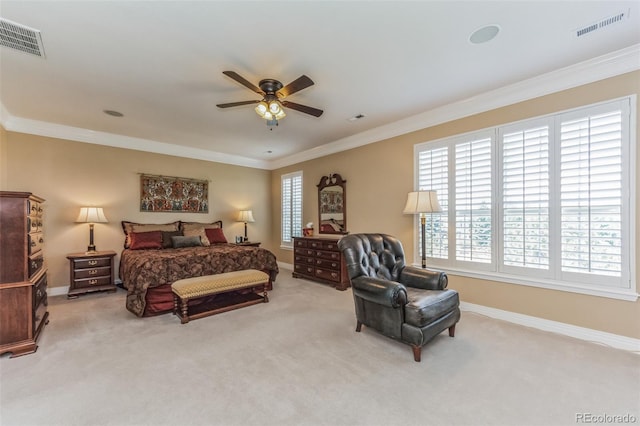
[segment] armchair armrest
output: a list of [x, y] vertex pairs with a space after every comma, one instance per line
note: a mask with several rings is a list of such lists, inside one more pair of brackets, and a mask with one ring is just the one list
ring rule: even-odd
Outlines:
[[393, 308], [397, 308], [403, 306], [407, 303], [407, 296], [405, 286], [397, 282], [363, 276], [351, 280], [352, 288], [355, 296], [359, 297], [374, 303]]
[[400, 282], [407, 286], [415, 288], [419, 288], [427, 290], [443, 290], [447, 288], [448, 282], [448, 278], [445, 272], [406, 266], [402, 271], [400, 275]]

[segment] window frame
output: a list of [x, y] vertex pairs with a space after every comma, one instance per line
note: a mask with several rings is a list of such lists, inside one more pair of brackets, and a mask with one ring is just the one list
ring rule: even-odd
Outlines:
[[[638, 299], [635, 262], [636, 244], [635, 238], [636, 224], [636, 133], [637, 95], [622, 97], [540, 116], [517, 121], [414, 145], [414, 187], [423, 190], [431, 189], [420, 185], [420, 177], [424, 178], [424, 172], [420, 168], [420, 153], [448, 146], [449, 173], [448, 186], [449, 200], [448, 222], [449, 259], [427, 257], [427, 267], [435, 267], [456, 275], [502, 282], [632, 301]], [[560, 234], [560, 122], [566, 122], [571, 118], [586, 117], [596, 115], [601, 111], [610, 111], [620, 108], [622, 119], [622, 232], [622, 272], [614, 285], [605, 275], [585, 274], [574, 274], [563, 271], [560, 262], [561, 243]], [[531, 129], [541, 123], [548, 125], [548, 159], [549, 193], [548, 197], [549, 269], [504, 265], [503, 216], [503, 136], [514, 131]], [[485, 268], [483, 264], [456, 260], [455, 239], [455, 172], [455, 146], [462, 140], [469, 140], [483, 133], [493, 133], [492, 148], [492, 258], [491, 267]], [[420, 221], [414, 220], [414, 265], [420, 265]]]
[[[281, 198], [280, 202], [281, 214], [281, 218], [280, 222], [281, 226], [281, 248], [288, 249], [293, 249], [293, 238], [295, 237], [302, 236], [303, 199], [303, 171], [297, 171], [281, 175]], [[290, 212], [289, 217], [290, 226], [288, 230], [290, 237], [289, 241], [285, 239], [285, 227], [284, 223], [285, 219], [285, 213], [284, 209], [285, 199], [284, 188], [285, 182], [290, 182], [292, 186], [291, 193], [289, 197]], [[294, 179], [300, 178], [299, 216], [300, 218], [300, 226], [296, 229], [294, 221], [294, 204], [293, 189]]]

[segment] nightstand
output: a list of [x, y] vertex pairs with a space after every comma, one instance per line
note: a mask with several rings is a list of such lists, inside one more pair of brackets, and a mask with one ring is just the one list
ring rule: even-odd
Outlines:
[[70, 286], [67, 298], [75, 298], [82, 294], [98, 291], [116, 291], [117, 289], [114, 283], [114, 258], [117, 252], [111, 251], [95, 251], [97, 252], [76, 253], [67, 255], [70, 262]]
[[238, 246], [242, 246], [259, 247], [261, 244], [261, 242], [253, 242], [245, 241], [247, 242], [237, 243], [231, 243]]

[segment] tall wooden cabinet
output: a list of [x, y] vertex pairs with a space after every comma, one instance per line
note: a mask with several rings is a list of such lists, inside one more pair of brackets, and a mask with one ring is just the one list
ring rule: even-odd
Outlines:
[[304, 278], [329, 284], [340, 290], [345, 290], [350, 287], [350, 283], [346, 269], [346, 265], [342, 254], [337, 245], [337, 239], [331, 238], [294, 237], [294, 270], [292, 274], [294, 278]]
[[12, 352], [12, 357], [33, 353], [37, 350], [37, 341], [44, 327], [48, 323], [47, 298], [47, 272], [44, 261], [43, 250], [44, 245], [43, 228], [43, 199], [27, 192], [16, 192], [0, 191], [0, 353]]

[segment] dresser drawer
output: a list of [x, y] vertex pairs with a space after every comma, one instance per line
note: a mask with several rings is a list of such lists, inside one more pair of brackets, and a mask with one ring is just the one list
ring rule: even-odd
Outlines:
[[27, 215], [33, 217], [41, 217], [44, 209], [43, 210], [43, 206], [40, 202], [33, 200], [27, 200]]
[[83, 269], [101, 267], [111, 267], [111, 257], [105, 257], [103, 258], [98, 258], [84, 259], [74, 260], [73, 264], [75, 269]]
[[98, 286], [109, 285], [113, 284], [112, 281], [111, 276], [103, 276], [101, 277], [84, 279], [80, 279], [74, 280], [73, 285], [74, 289], [83, 288], [89, 288], [94, 286]]
[[34, 312], [41, 305], [46, 305], [46, 301], [47, 293], [46, 294], [47, 286], [47, 278], [45, 273], [34, 285], [33, 288], [33, 304]]
[[316, 257], [320, 259], [326, 259], [331, 260], [340, 261], [341, 256], [340, 252], [321, 251], [317, 251], [316, 253]]
[[333, 270], [329, 269], [316, 268], [315, 272], [315, 276], [323, 279], [335, 282], [340, 282], [341, 280], [341, 276], [340, 271]]
[[27, 217], [27, 226], [28, 232], [32, 233], [41, 232], [43, 228], [43, 224], [42, 219], [41, 217]]
[[44, 245], [44, 241], [43, 234], [39, 232], [39, 233], [28, 234], [28, 251], [29, 255], [37, 253], [42, 250]]
[[326, 269], [330, 269], [338, 271], [340, 271], [341, 264], [339, 260], [316, 259], [315, 263], [317, 268]]
[[88, 269], [79, 269], [75, 270], [73, 274], [74, 280], [81, 279], [91, 278], [106, 277], [110, 278], [111, 274], [111, 267], [109, 266], [107, 267], [99, 267]]
[[294, 239], [294, 243], [295, 247], [302, 247], [306, 248], [307, 246], [307, 241], [302, 239]]
[[298, 263], [305, 264], [312, 264], [315, 262], [315, 258], [297, 255], [295, 257], [295, 263], [298, 264]]
[[300, 274], [314, 276], [315, 272], [315, 267], [311, 264], [295, 264], [294, 267], [294, 271]]
[[42, 252], [39, 253], [34, 256], [29, 258], [28, 267], [28, 272], [29, 278], [31, 278], [42, 268], [44, 264], [44, 260], [42, 254]]

